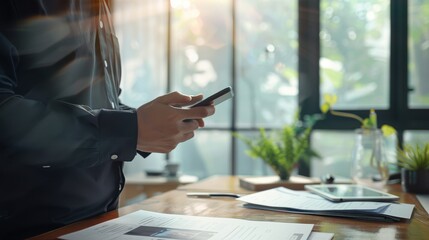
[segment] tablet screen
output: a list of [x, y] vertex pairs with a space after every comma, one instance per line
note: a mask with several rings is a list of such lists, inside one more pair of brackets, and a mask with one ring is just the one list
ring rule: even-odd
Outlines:
[[398, 198], [397, 196], [366, 187], [358, 185], [348, 185], [307, 185], [306, 188], [314, 193], [318, 194], [331, 200], [345, 201], [350, 200], [397, 200]]
[[361, 197], [370, 197], [381, 196], [385, 196], [385, 194], [368, 189], [361, 186], [340, 186], [332, 187], [327, 186], [318, 188], [320, 190], [331, 194], [340, 197], [356, 197], [354, 196]]

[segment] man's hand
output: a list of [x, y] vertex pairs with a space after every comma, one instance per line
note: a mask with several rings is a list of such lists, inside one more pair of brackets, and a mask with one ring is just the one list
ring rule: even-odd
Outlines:
[[194, 131], [200, 127], [204, 126], [203, 118], [213, 115], [215, 111], [214, 105], [201, 107], [189, 108], [182, 108], [180, 107], [190, 105], [201, 100], [203, 95], [191, 96], [184, 95], [177, 92], [173, 92], [159, 97], [148, 103], [141, 106], [137, 109], [138, 129], [137, 149], [141, 151], [165, 153], [169, 152], [175, 148], [179, 143], [191, 139], [194, 135]]

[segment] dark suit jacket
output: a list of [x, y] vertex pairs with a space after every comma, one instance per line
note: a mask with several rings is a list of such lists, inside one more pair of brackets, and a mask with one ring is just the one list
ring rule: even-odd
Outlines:
[[120, 67], [118, 43], [114, 34], [108, 6], [103, 0], [1, 0], [0, 6], [0, 239], [22, 238], [50, 230], [78, 220], [100, 214], [116, 208], [119, 194], [124, 184], [122, 169], [123, 161], [132, 160], [136, 153], [137, 125], [135, 109], [125, 108], [119, 102]]

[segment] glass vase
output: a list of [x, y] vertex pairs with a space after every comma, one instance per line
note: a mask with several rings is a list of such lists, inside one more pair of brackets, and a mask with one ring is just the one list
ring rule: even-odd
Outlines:
[[389, 177], [389, 169], [390, 161], [396, 157], [391, 154], [395, 154], [395, 144], [388, 138], [384, 137], [380, 129], [357, 129], [355, 132], [355, 144], [352, 156], [352, 166], [351, 175], [353, 179], [357, 184], [364, 185], [371, 187], [380, 188], [384, 187]]

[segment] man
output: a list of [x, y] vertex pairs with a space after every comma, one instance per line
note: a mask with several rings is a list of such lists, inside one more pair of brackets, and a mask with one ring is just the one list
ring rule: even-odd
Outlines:
[[127, 108], [119, 102], [120, 66], [117, 40], [114, 35], [108, 4], [103, 0], [3, 0], [0, 4], [0, 205], [0, 239], [19, 239], [31, 236], [115, 209], [124, 183], [122, 170], [123, 162], [132, 160], [137, 152], [145, 156], [152, 152], [166, 153], [175, 148], [177, 144], [192, 138], [196, 129], [204, 126], [203, 118], [214, 114], [214, 106], [185, 109], [180, 107], [201, 100], [202, 96], [188, 96], [175, 92], [160, 97], [136, 109]]

